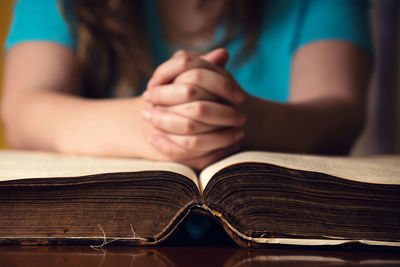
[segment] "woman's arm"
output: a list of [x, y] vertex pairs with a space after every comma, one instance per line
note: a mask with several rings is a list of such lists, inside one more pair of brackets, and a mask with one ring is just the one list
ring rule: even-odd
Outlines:
[[290, 98], [288, 103], [283, 104], [264, 100], [249, 96], [241, 107], [249, 118], [245, 127], [246, 137], [243, 143], [244, 149], [253, 149], [283, 151], [306, 153], [331, 153], [338, 154], [347, 153], [363, 126], [365, 117], [366, 99], [370, 70], [370, 62], [366, 53], [359, 48], [348, 43], [340, 41], [318, 41], [304, 46], [298, 50], [294, 56], [292, 63]]
[[[146, 122], [146, 111], [152, 106], [141, 97], [121, 99], [92, 100], [77, 96], [80, 90], [76, 59], [73, 51], [61, 45], [47, 42], [27, 42], [13, 47], [7, 54], [6, 58], [2, 115], [5, 126], [7, 141], [12, 148], [54, 151], [63, 153], [102, 156], [131, 157], [180, 162], [196, 168], [202, 167], [217, 160], [227, 154], [231, 153], [230, 145], [237, 141], [231, 136], [235, 133], [227, 132], [224, 139], [225, 145], [219, 145], [218, 151], [214, 151], [214, 147], [204, 147], [197, 151], [187, 151], [177, 144], [172, 144], [165, 150], [160, 151], [157, 145], [157, 140], [148, 138], [161, 133], [157, 128]], [[206, 125], [175, 114], [169, 114], [164, 119], [179, 132], [191, 131], [193, 129], [204, 131], [201, 127], [205, 126], [207, 131], [213, 130], [216, 126]], [[214, 53], [210, 53], [209, 59], [223, 65], [226, 59]], [[202, 64], [206, 63], [212, 68], [218, 65], [199, 60], [196, 64]], [[209, 93], [210, 101], [214, 98]]]
[[65, 46], [47, 42], [27, 42], [12, 47], [6, 54], [3, 90], [2, 109], [2, 117], [4, 122], [7, 141], [11, 148], [57, 151], [67, 153], [106, 156], [141, 157], [160, 159], [166, 158], [145, 141], [152, 129], [141, 117], [140, 110], [148, 106], [140, 97], [126, 99], [104, 100], [91, 100], [82, 98], [76, 95], [80, 91], [76, 60], [74, 52]]

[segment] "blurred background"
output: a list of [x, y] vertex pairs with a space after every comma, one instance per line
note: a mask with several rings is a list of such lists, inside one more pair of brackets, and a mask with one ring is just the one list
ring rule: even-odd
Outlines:
[[[373, 77], [370, 84], [368, 119], [363, 132], [353, 149], [352, 154], [357, 155], [383, 153], [400, 153], [400, 51], [399, 47], [400, 43], [400, 0], [371, 0], [371, 11], [370, 9], [375, 49], [375, 61]], [[12, 14], [12, 6], [13, 0], [0, 0], [0, 47], [2, 47], [7, 33]], [[6, 147], [2, 127], [0, 124], [0, 148]], [[0, 82], [3, 67], [3, 63], [1, 59], [0, 64]]]
[[368, 119], [363, 132], [353, 149], [352, 153], [357, 155], [364, 154], [400, 153], [400, 51], [399, 47], [400, 43], [400, 0], [371, 0], [371, 6], [370, 13], [375, 52], [373, 76], [370, 85], [369, 96]]

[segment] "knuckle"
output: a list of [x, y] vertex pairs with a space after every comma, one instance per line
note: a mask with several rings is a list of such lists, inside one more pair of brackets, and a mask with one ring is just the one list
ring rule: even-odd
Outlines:
[[207, 111], [207, 109], [206, 105], [202, 102], [196, 102], [192, 104], [192, 109], [193, 115], [197, 117], [201, 117], [205, 115]]
[[163, 154], [164, 154], [170, 158], [172, 159], [176, 159], [177, 158], [177, 154], [176, 152], [171, 145], [166, 144], [161, 147]]
[[191, 85], [185, 85], [184, 90], [184, 96], [186, 100], [190, 100], [194, 98], [196, 96], [197, 92], [196, 88]]
[[191, 120], [187, 119], [184, 124], [183, 131], [187, 134], [195, 132], [196, 128], [196, 124]]
[[167, 119], [166, 121], [162, 116], [155, 116], [153, 117], [151, 122], [153, 126], [159, 129], [165, 130], [168, 131], [170, 127], [170, 126]]
[[200, 146], [199, 145], [199, 138], [197, 137], [189, 137], [185, 139], [184, 144], [187, 149], [192, 150], [198, 150]]
[[155, 126], [159, 128], [164, 128], [166, 127], [165, 122], [160, 116], [152, 116], [151, 121], [151, 123]]
[[189, 58], [191, 57], [184, 56], [177, 58], [177, 63], [176, 63], [179, 68], [182, 69], [187, 69], [189, 67], [191, 59]]
[[152, 115], [149, 117], [148, 116], [148, 120], [152, 125], [157, 126], [160, 124], [160, 119], [157, 115], [156, 117], [154, 114]]
[[168, 157], [170, 157], [171, 151], [169, 146], [163, 143], [159, 144], [158, 148], [162, 153], [164, 155]]
[[226, 95], [226, 96], [230, 96], [232, 94], [233, 90], [233, 86], [230, 80], [226, 79], [222, 79], [221, 87]]
[[202, 76], [202, 71], [199, 69], [192, 69], [188, 74], [188, 81], [192, 83], [196, 84], [200, 82], [201, 82]]
[[189, 56], [189, 52], [185, 50], [181, 49], [177, 51], [173, 54], [173, 57], [185, 57]]
[[172, 57], [177, 57], [181, 55], [179, 54], [181, 54], [183, 50], [177, 50], [177, 51], [173, 53]]

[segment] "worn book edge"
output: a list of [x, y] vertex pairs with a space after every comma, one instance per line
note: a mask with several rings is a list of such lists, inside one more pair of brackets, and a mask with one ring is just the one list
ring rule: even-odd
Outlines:
[[290, 245], [313, 246], [339, 245], [350, 243], [359, 243], [367, 245], [390, 246], [400, 247], [400, 242], [377, 241], [373, 240], [360, 240], [344, 239], [332, 237], [327, 237], [327, 239], [316, 239], [294, 238], [285, 238], [265, 237], [267, 238], [256, 237], [256, 238], [248, 236], [240, 232], [233, 226], [224, 217], [221, 213], [210, 208], [207, 205], [203, 204], [201, 208], [208, 211], [215, 216], [225, 224], [229, 229], [231, 231], [243, 240], [246, 241], [253, 242], [261, 244], [271, 244]]
[[369, 240], [342, 239], [344, 238], [326, 236], [326, 238], [317, 239], [313, 238], [287, 238], [265, 237], [251, 237], [244, 234], [239, 231], [219, 212], [210, 208], [206, 204], [201, 205], [195, 205], [188, 209], [182, 210], [177, 217], [181, 217], [177, 220], [171, 220], [175, 222], [173, 226], [169, 225], [162, 232], [153, 239], [151, 238], [140, 237], [132, 230], [134, 237], [119, 237], [107, 236], [105, 232], [99, 227], [103, 235], [99, 236], [81, 237], [47, 237], [41, 236], [25, 238], [8, 236], [6, 237], [0, 235], [0, 243], [4, 243], [4, 240], [21, 240], [20, 245], [33, 244], [31, 245], [42, 244], [68, 244], [69, 240], [84, 241], [84, 243], [93, 242], [93, 246], [98, 247], [102, 247], [111, 243], [143, 245], [146, 246], [152, 246], [157, 245], [166, 240], [174, 233], [193, 208], [199, 208], [209, 213], [222, 223], [225, 227], [229, 235], [233, 234], [237, 236], [241, 242], [234, 238], [235, 242], [242, 246], [248, 246], [252, 243], [263, 245], [284, 245], [307, 246], [335, 246], [339, 245], [357, 243], [365, 245], [381, 246], [400, 247], [400, 242]]

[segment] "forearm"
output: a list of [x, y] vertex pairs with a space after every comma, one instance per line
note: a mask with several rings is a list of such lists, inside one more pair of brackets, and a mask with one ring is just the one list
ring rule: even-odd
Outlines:
[[[141, 135], [139, 127], [135, 132], [131, 131], [136, 120], [141, 118], [137, 115], [143, 103], [136, 98], [112, 100], [91, 100], [51, 91], [29, 92], [14, 101], [7, 101], [14, 104], [3, 107], [3, 111], [7, 140], [11, 147], [22, 149], [30, 149], [54, 151], [66, 153], [94, 155], [123, 156], [135, 156], [134, 152], [141, 148], [133, 149], [135, 140], [134, 135]], [[130, 111], [132, 115], [127, 116], [126, 110]], [[133, 141], [128, 144], [126, 140]], [[131, 120], [127, 120], [128, 116]]]
[[243, 143], [243, 149], [279, 151], [302, 153], [317, 153], [342, 154], [348, 152], [352, 144], [362, 128], [364, 120], [364, 106], [363, 102], [348, 101], [330, 98], [298, 103], [280, 103], [272, 102], [252, 97], [249, 98], [243, 107], [248, 115], [248, 121], [245, 127], [246, 136]]

